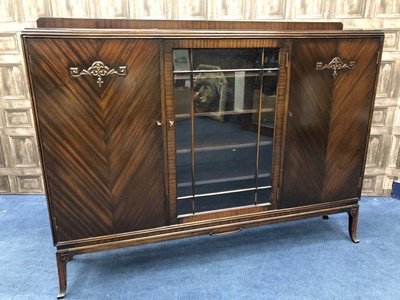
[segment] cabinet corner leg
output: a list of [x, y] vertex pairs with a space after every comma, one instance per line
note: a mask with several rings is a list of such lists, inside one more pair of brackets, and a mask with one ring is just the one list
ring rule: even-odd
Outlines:
[[357, 204], [357, 207], [353, 208], [348, 211], [349, 218], [349, 222], [348, 226], [349, 232], [350, 237], [354, 243], [359, 243], [359, 241], [357, 238], [357, 230], [358, 216], [359, 208]]
[[67, 285], [67, 265], [68, 261], [73, 257], [67, 252], [57, 252], [56, 255], [57, 264], [59, 281], [59, 292], [57, 296], [57, 299], [61, 299], [65, 297]]

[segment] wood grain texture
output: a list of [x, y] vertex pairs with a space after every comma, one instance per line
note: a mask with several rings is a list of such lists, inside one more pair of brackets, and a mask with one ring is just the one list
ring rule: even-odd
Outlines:
[[[272, 21], [302, 21], [343, 22], [344, 28], [351, 29], [381, 29], [385, 31], [384, 61], [379, 82], [384, 89], [384, 93], [379, 95], [376, 102], [376, 110], [383, 112], [382, 122], [373, 124], [373, 137], [370, 141], [369, 156], [376, 161], [367, 165], [364, 195], [390, 195], [392, 179], [400, 176], [400, 161], [396, 145], [400, 132], [399, 122], [395, 123], [400, 105], [397, 100], [399, 96], [399, 83], [398, 68], [400, 61], [400, 29], [398, 0], [324, 0], [323, 12], [318, 9], [313, 9], [313, 4], [319, 8], [322, 1], [277, 0], [258, 1], [245, 1], [243, 15], [245, 19], [243, 23], [259, 21], [263, 24]], [[19, 31], [29, 27], [36, 27], [37, 17], [50, 17], [54, 16], [68, 18], [74, 17], [91, 18], [154, 19], [161, 23], [163, 19], [170, 19], [172, 24], [178, 20], [197, 20], [201, 18], [211, 20], [222, 18], [234, 18], [234, 15], [219, 14], [221, 10], [231, 10], [237, 4], [233, 1], [211, 1], [199, 0], [195, 1], [179, 0], [168, 1], [162, 0], [106, 0], [64, 1], [46, 0], [37, 1], [29, 0], [5, 0], [0, 2], [0, 28], [0, 51], [2, 55], [2, 64], [7, 69], [12, 65], [18, 67], [10, 76], [5, 76], [4, 80], [16, 89], [27, 87], [19, 36]], [[0, 175], [4, 178], [2, 191], [6, 193], [43, 193], [41, 172], [41, 167], [15, 166], [13, 161], [14, 151], [10, 146], [8, 140], [16, 131], [23, 136], [33, 137], [35, 134], [33, 126], [29, 127], [24, 124], [14, 128], [2, 127], [2, 141], [0, 145], [7, 164], [0, 167]], [[9, 108], [31, 108], [30, 94], [25, 93], [7, 94], [7, 100], [0, 102], [0, 116]], [[24, 147], [16, 149], [25, 156], [35, 157], [36, 162], [39, 158], [38, 153], [29, 151], [37, 146], [35, 141], [33, 148]], [[35, 175], [37, 179], [30, 184], [20, 180], [25, 174]], [[151, 24], [152, 20], [143, 20]]]
[[277, 46], [280, 48], [279, 65], [280, 69], [276, 95], [277, 95], [275, 106], [274, 132], [273, 143], [273, 161], [271, 171], [272, 187], [270, 201], [271, 205], [271, 209], [277, 209], [278, 205], [283, 166], [284, 153], [285, 123], [286, 102], [289, 90], [288, 81], [289, 76], [288, 72], [290, 63], [289, 57], [290, 47], [290, 41], [285, 41]]
[[37, 21], [37, 28], [112, 28], [116, 29], [120, 28], [143, 29], [151, 28], [164, 29], [215, 29], [246, 30], [343, 30], [343, 24], [339, 22], [244, 22], [222, 21], [204, 21], [182, 20], [131, 20], [99, 19], [43, 18], [39, 18]]
[[[89, 80], [77, 80], [69, 78], [69, 67], [81, 62], [89, 63], [92, 58], [92, 49], [96, 48], [95, 41], [76, 40], [72, 43], [65, 40], [31, 40], [28, 46], [35, 97], [36, 114], [42, 143], [43, 159], [47, 180], [49, 197], [52, 203], [54, 224], [58, 241], [74, 238], [112, 233], [112, 223], [109, 194], [109, 188], [107, 175], [108, 171], [105, 157], [106, 147], [103, 137], [102, 111], [98, 101], [92, 100], [100, 98], [99, 89]], [[97, 199], [88, 204], [84, 199]]]
[[294, 41], [292, 46], [288, 110], [286, 118], [287, 118], [281, 193], [278, 203], [279, 208], [307, 205], [321, 202], [325, 168], [324, 170], [326, 152], [328, 140], [330, 113], [334, 80], [330, 72], [315, 71], [316, 62], [328, 62], [335, 56], [337, 45], [336, 40], [306, 40], [304, 41]]
[[166, 225], [164, 185], [164, 159], [162, 128], [156, 125], [156, 121], [161, 119], [160, 66], [158, 56], [158, 41], [139, 40], [121, 40], [117, 42], [112, 40], [100, 40], [98, 44], [98, 56], [105, 61], [110, 61], [115, 66], [126, 65], [128, 70], [126, 77], [114, 77], [106, 78], [102, 91], [101, 100], [104, 104], [103, 116], [104, 124], [104, 139], [107, 146], [107, 160], [109, 171], [109, 186], [112, 205], [114, 232], [121, 232], [161, 226]]
[[191, 215], [189, 214], [184, 216], [180, 216], [178, 220], [180, 224], [181, 223], [188, 223], [206, 220], [210, 220], [235, 216], [242, 215], [246, 215], [254, 213], [261, 212], [271, 209], [270, 205], [257, 205], [259, 206], [251, 205], [253, 206], [234, 208], [218, 210], [210, 212], [199, 213], [195, 215]]
[[358, 199], [348, 199], [342, 201], [322, 203], [305, 207], [299, 207], [276, 210], [267, 210], [260, 212], [252, 212], [247, 214], [221, 217], [216, 219], [200, 220], [199, 221], [167, 226], [160, 228], [137, 231], [124, 234], [117, 234], [108, 236], [96, 237], [89, 240], [87, 239], [60, 243], [57, 249], [62, 251], [67, 250], [76, 251], [80, 253], [85, 253], [97, 251], [101, 251], [109, 249], [156, 242], [163, 240], [193, 236], [201, 234], [207, 234], [212, 230], [215, 232], [232, 231], [243, 226], [242, 228], [295, 220], [320, 215], [335, 213], [357, 206]]
[[[377, 51], [382, 45], [382, 33], [377, 31], [344, 33], [340, 31], [330, 32], [299, 31], [279, 32], [199, 31], [157, 31], [152, 35], [149, 30], [42, 30], [23, 32], [38, 135], [58, 256], [60, 291], [63, 296], [66, 288], [66, 263], [73, 255], [162, 241], [211, 233], [222, 233], [243, 228], [345, 212], [349, 214], [350, 236], [355, 242], [360, 188], [358, 183], [364, 167], [374, 93], [376, 89]], [[175, 117], [172, 65], [172, 51], [177, 48], [274, 48], [280, 48], [280, 77], [278, 85], [274, 134], [274, 154], [272, 172], [272, 197], [270, 206], [237, 208], [177, 218], [176, 205], [176, 139], [174, 126], [167, 126]], [[69, 67], [88, 68], [99, 59], [112, 68], [127, 66], [127, 76], [108, 76], [103, 78], [103, 86], [99, 88], [95, 78], [88, 76], [70, 78]], [[335, 55], [346, 61], [353, 60], [362, 67], [352, 70], [340, 70], [335, 80], [331, 70], [316, 70], [316, 62], [329, 63]], [[156, 122], [161, 120], [164, 126], [156, 126]]]
[[[34, 102], [42, 145], [43, 159], [56, 229], [57, 241], [69, 240], [165, 225], [165, 209], [162, 130], [154, 124], [160, 117], [160, 97], [158, 49], [158, 42], [138, 40], [134, 42], [125, 40], [114, 41], [89, 39], [64, 40], [52, 39], [28, 39], [28, 46], [34, 90]], [[109, 76], [104, 78], [103, 88], [99, 88], [94, 77], [87, 76], [76, 78], [69, 78], [69, 67], [74, 66], [87, 69], [95, 60], [102, 60], [111, 67], [126, 65], [128, 70], [125, 77]], [[144, 70], [155, 70], [147, 77]]]
[[[279, 207], [287, 207], [360, 197], [366, 150], [376, 83], [378, 54], [380, 47], [380, 39], [345, 39], [328, 42], [319, 41], [317, 46], [314, 41], [300, 44], [294, 42], [291, 63], [291, 80], [288, 110], [285, 152], [285, 158], [283, 169], [282, 197], [279, 202]], [[353, 60], [356, 64], [354, 70], [341, 69], [336, 77], [332, 76], [333, 70], [326, 69], [319, 71], [315, 70], [316, 62], [328, 63], [335, 57], [339, 57], [345, 64]]]
[[[169, 220], [170, 224], [177, 224], [177, 201], [174, 200], [177, 198], [177, 183], [176, 160], [176, 145], [175, 128], [170, 128], [166, 133], [167, 161], [168, 183], [168, 202]], [[173, 83], [174, 82], [173, 73], [173, 49], [175, 46], [172, 41], [163, 41], [163, 47], [164, 77], [165, 107], [165, 121], [171, 120], [175, 120], [175, 103]]]
[[360, 40], [343, 40], [339, 42], [337, 55], [344, 62], [354, 61], [356, 64], [354, 70], [341, 70], [336, 78], [333, 93], [333, 98], [326, 161], [323, 194], [323, 201], [329, 201], [361, 196], [361, 187], [365, 157], [364, 153], [367, 146], [369, 127], [374, 99], [374, 94], [377, 71], [377, 56], [380, 49], [380, 39]]

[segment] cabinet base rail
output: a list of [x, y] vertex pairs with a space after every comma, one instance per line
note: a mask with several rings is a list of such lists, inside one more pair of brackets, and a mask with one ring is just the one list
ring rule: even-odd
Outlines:
[[[271, 212], [258, 213], [253, 216], [237, 216], [233, 218], [226, 218], [225, 222], [223, 218], [214, 220], [210, 222], [210, 226], [203, 226], [204, 222], [195, 222], [195, 224], [185, 224], [167, 226], [173, 230], [166, 230], [163, 234], [163, 230], [155, 231], [151, 234], [139, 237], [130, 237], [128, 234], [125, 239], [119, 239], [103, 243], [99, 243], [95, 241], [91, 244], [62, 246], [57, 244], [56, 258], [59, 280], [59, 288], [58, 299], [65, 298], [67, 287], [67, 263], [76, 255], [134, 246], [164, 241], [212, 233], [216, 234], [236, 231], [240, 231], [245, 228], [271, 224], [308, 218], [326, 216], [339, 213], [347, 213], [349, 217], [348, 224], [349, 235], [354, 244], [359, 242], [356, 235], [359, 209], [359, 204], [352, 204], [350, 205], [340, 206], [300, 212], [290, 212], [294, 209], [286, 210], [282, 210], [288, 212], [277, 213], [272, 216], [264, 215]], [[196, 223], [201, 223], [200, 226], [196, 227]]]

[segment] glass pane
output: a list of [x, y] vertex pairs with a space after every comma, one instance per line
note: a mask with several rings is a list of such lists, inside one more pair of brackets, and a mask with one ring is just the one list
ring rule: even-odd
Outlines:
[[[279, 49], [265, 49], [264, 68], [271, 68], [263, 72], [263, 77], [260, 122], [260, 136], [259, 155], [258, 170], [257, 187], [270, 187], [272, 183], [271, 178], [273, 147], [274, 123], [277, 85], [279, 74], [279, 69], [273, 69], [278, 68], [279, 54]], [[270, 200], [270, 188], [266, 189], [257, 190], [257, 203], [268, 203]]]
[[173, 52], [173, 57], [174, 71], [191, 71], [190, 63], [189, 50], [187, 49], [175, 49]]
[[[279, 68], [279, 49], [176, 49], [173, 54], [176, 124], [178, 213], [182, 214], [251, 205], [269, 202], [270, 193], [274, 122], [274, 116]], [[264, 62], [262, 60], [264, 50]]]
[[268, 49], [264, 49], [264, 63], [263, 67], [264, 69], [275, 68], [279, 68], [279, 49], [275, 48], [266, 48]]
[[224, 122], [224, 115], [237, 113], [235, 114], [252, 113], [257, 114], [259, 105], [260, 75], [260, 71], [245, 71], [223, 72], [222, 71], [213, 73], [207, 72], [197, 73], [193, 75], [194, 113], [198, 116], [209, 116]]
[[223, 195], [212, 196], [204, 197], [198, 197], [195, 202], [196, 207], [196, 212], [203, 212], [213, 210], [223, 209], [236, 207], [241, 206], [254, 205], [254, 190], [249, 192], [242, 192]]
[[185, 77], [178, 75], [174, 75], [174, 82], [175, 107], [176, 115], [175, 119], [176, 141], [176, 152], [177, 184], [178, 188], [177, 191], [178, 197], [192, 195], [192, 155], [191, 151], [192, 127], [190, 113], [191, 115], [191, 100], [192, 98], [190, 77]]
[[193, 49], [193, 70], [209, 70], [210, 68], [225, 69], [261, 69], [261, 59], [262, 49], [253, 48], [255, 49]]
[[259, 159], [259, 174], [257, 182], [257, 185], [261, 187], [271, 185], [271, 177], [272, 155], [273, 144], [274, 126], [275, 107], [276, 97], [276, 85], [278, 78], [278, 71], [274, 72], [271, 72], [263, 76], [263, 88], [261, 108], [260, 125], [260, 136]]
[[[195, 117], [195, 181], [202, 193], [207, 193], [219, 191], [224, 191], [224, 185], [221, 184], [219, 188], [216, 184], [212, 185], [212, 189], [208, 190], [206, 183], [227, 183], [237, 181], [230, 189], [254, 187], [255, 181], [256, 152], [257, 132], [251, 131], [241, 127], [241, 115], [224, 115], [224, 122], [208, 117]], [[247, 180], [252, 179], [250, 187], [248, 184], [244, 187], [240, 181]], [[200, 192], [196, 187], [196, 194]]]
[[192, 204], [192, 199], [185, 199], [183, 200], [178, 200], [177, 206], [178, 214], [179, 215], [191, 214], [193, 213]]
[[177, 156], [177, 162], [176, 160], [177, 168], [177, 185], [178, 189], [177, 191], [178, 197], [192, 195], [192, 175], [191, 168], [192, 170], [191, 157], [191, 153], [179, 153], [178, 151]]
[[262, 189], [257, 191], [257, 204], [261, 204], [270, 203], [270, 199], [271, 189]]
[[[194, 129], [195, 151], [194, 149], [196, 195], [203, 194], [223, 192], [242, 189], [255, 188], [257, 142], [258, 138], [257, 123], [252, 121], [252, 115], [257, 114], [259, 102], [260, 79], [258, 71], [233, 71], [235, 72], [204, 73], [196, 74], [194, 85], [194, 98], [195, 108]], [[226, 198], [235, 201], [240, 199], [240, 203], [231, 203], [227, 207], [243, 205], [243, 198], [232, 197]], [[246, 205], [254, 204], [254, 191], [251, 198], [246, 198]], [[211, 104], [207, 107], [197, 105], [197, 103], [203, 104], [207, 102]]]

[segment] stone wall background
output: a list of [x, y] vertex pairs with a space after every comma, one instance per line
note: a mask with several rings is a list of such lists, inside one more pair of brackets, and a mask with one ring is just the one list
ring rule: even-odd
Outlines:
[[38, 17], [121, 18], [146, 19], [236, 20], [283, 21], [342, 21], [345, 29], [382, 29], [385, 33], [385, 42], [372, 129], [370, 140], [363, 190], [364, 195], [385, 195], [390, 192], [393, 179], [400, 178], [400, 99], [399, 95], [400, 85], [400, 2], [396, 0], [241, 0], [234, 1], [221, 0], [111, 0], [0, 0], [0, 193], [44, 193], [43, 182], [38, 153], [29, 94], [19, 35], [22, 28], [35, 27], [35, 22]]

